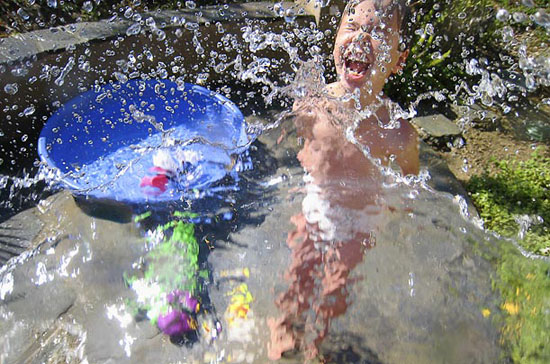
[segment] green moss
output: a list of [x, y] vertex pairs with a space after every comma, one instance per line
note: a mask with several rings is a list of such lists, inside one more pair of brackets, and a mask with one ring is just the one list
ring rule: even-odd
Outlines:
[[[513, 244], [504, 243], [497, 246], [491, 246], [484, 250], [488, 258], [496, 267], [496, 275], [493, 281], [493, 288], [501, 293], [502, 300], [502, 343], [514, 363], [550, 363], [550, 264], [546, 260], [524, 258]], [[550, 159], [539, 150], [534, 152], [529, 160], [523, 162], [516, 160], [493, 162], [495, 168], [481, 176], [474, 176], [466, 186], [487, 228], [507, 237], [517, 237], [520, 228], [514, 216], [522, 215], [541, 216], [543, 222], [530, 228], [519, 242], [528, 251], [539, 254], [548, 255], [550, 248], [550, 236], [548, 228], [550, 224]]]
[[543, 260], [534, 260], [526, 258], [520, 255], [515, 247], [509, 244], [502, 247], [501, 258], [497, 265], [497, 271], [498, 279], [494, 281], [494, 286], [501, 294], [502, 300], [503, 326], [501, 339], [503, 345], [514, 363], [527, 364], [541, 364], [550, 362], [550, 266], [548, 262]]
[[537, 254], [550, 256], [550, 158], [536, 151], [529, 160], [521, 162], [516, 160], [494, 162], [494, 172], [472, 177], [466, 186], [487, 228], [507, 237], [517, 237], [521, 228], [517, 221], [522, 216], [528, 216], [533, 223], [523, 235], [523, 239], [519, 239], [520, 244], [527, 250]]

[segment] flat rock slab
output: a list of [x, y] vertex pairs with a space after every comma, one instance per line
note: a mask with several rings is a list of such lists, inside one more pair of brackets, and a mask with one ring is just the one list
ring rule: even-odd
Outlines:
[[[0, 39], [0, 64], [18, 60], [44, 52], [58, 50], [95, 40], [108, 38], [119, 35], [125, 35], [131, 26], [142, 24], [122, 19], [104, 20], [96, 22], [85, 22], [45, 29], [19, 34], [6, 38]], [[153, 18], [155, 22], [155, 26], [160, 29], [172, 26], [182, 26], [187, 22], [201, 24], [208, 22], [230, 22], [248, 19], [257, 19], [280, 18], [280, 14], [274, 13], [272, 2], [254, 2], [250, 3], [235, 4], [183, 10], [162, 10], [142, 14], [142, 19]], [[297, 6], [291, 2], [283, 2], [283, 8], [285, 9]], [[134, 29], [138, 32], [148, 27], [144, 24]], [[295, 10], [297, 16], [303, 17], [309, 15]]]
[[459, 127], [454, 123], [443, 115], [439, 114], [434, 115], [425, 116], [412, 119], [412, 123], [419, 127], [426, 134], [431, 137], [438, 138], [452, 136], [456, 136], [461, 135], [461, 131]]

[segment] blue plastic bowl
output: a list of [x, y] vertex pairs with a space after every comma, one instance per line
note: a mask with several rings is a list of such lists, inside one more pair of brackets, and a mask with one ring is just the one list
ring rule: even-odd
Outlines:
[[[202, 188], [224, 177], [228, 172], [228, 166], [222, 163], [231, 155], [242, 153], [248, 144], [244, 117], [238, 108], [227, 98], [199, 86], [190, 84], [179, 85], [167, 80], [134, 80], [105, 86], [98, 90], [91, 90], [76, 97], [65, 104], [50, 117], [41, 132], [38, 144], [38, 152], [42, 162], [61, 171], [61, 184], [77, 195], [133, 203], [178, 200], [190, 191]], [[192, 148], [205, 156], [200, 175], [186, 184], [184, 188], [173, 188], [157, 195], [146, 194], [140, 186], [140, 181], [153, 168], [152, 155], [160, 147], [179, 148], [179, 144], [190, 140], [195, 140], [185, 148]]]

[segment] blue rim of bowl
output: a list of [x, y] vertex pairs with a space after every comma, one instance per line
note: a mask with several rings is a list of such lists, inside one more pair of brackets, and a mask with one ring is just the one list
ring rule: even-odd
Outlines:
[[[47, 135], [52, 133], [46, 130], [50, 119], [69, 106], [76, 104], [87, 97], [91, 94], [99, 94], [92, 89], [80, 94], [66, 102], [53, 113], [43, 126], [39, 136], [37, 148], [40, 161], [53, 169], [61, 170], [49, 156], [46, 145], [47, 143]], [[240, 110], [231, 100], [220, 94], [198, 85], [185, 83], [185, 90], [189, 87], [192, 91], [217, 100], [222, 106], [227, 107], [245, 123], [244, 116]], [[143, 81], [148, 83], [153, 82], [168, 82], [177, 87], [179, 86], [172, 81], [161, 79], [152, 79], [148, 80], [136, 79], [124, 83], [116, 82], [102, 86], [102, 91], [106, 88], [114, 89], [118, 85], [124, 86], [131, 83], [134, 84], [138, 82]], [[83, 190], [76, 182], [77, 178], [66, 178], [67, 175], [71, 176], [71, 172], [66, 172], [60, 180], [64, 185], [77, 192]]]

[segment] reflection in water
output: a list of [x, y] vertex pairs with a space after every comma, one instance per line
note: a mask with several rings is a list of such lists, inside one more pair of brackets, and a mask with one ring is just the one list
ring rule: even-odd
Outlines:
[[385, 226], [382, 210], [392, 209], [386, 204], [382, 189], [383, 180], [379, 168], [365, 155], [364, 150], [369, 150], [371, 156], [384, 162], [393, 161], [406, 172], [418, 173], [418, 153], [416, 145], [416, 133], [407, 121], [401, 120], [399, 126], [393, 129], [384, 129], [378, 122], [390, 119], [386, 108], [381, 108], [372, 116], [362, 121], [352, 134], [362, 145], [355, 145], [348, 140], [344, 132], [345, 120], [353, 120], [354, 116], [335, 101], [319, 99], [310, 103], [298, 102], [295, 111], [298, 136], [304, 138], [303, 147], [297, 156], [305, 172], [305, 195], [300, 212], [290, 219], [296, 228], [288, 234], [287, 243], [291, 250], [291, 262], [285, 274], [289, 288], [277, 298], [276, 304], [283, 314], [277, 318], [269, 318], [268, 323], [271, 329], [271, 342], [269, 346], [269, 358], [276, 360], [287, 350], [304, 349], [306, 359], [311, 359], [318, 355], [319, 346], [327, 334], [332, 319], [345, 313], [350, 303], [349, 287], [353, 280], [349, 275], [357, 265], [363, 261], [364, 252], [375, 245], [375, 234]]

